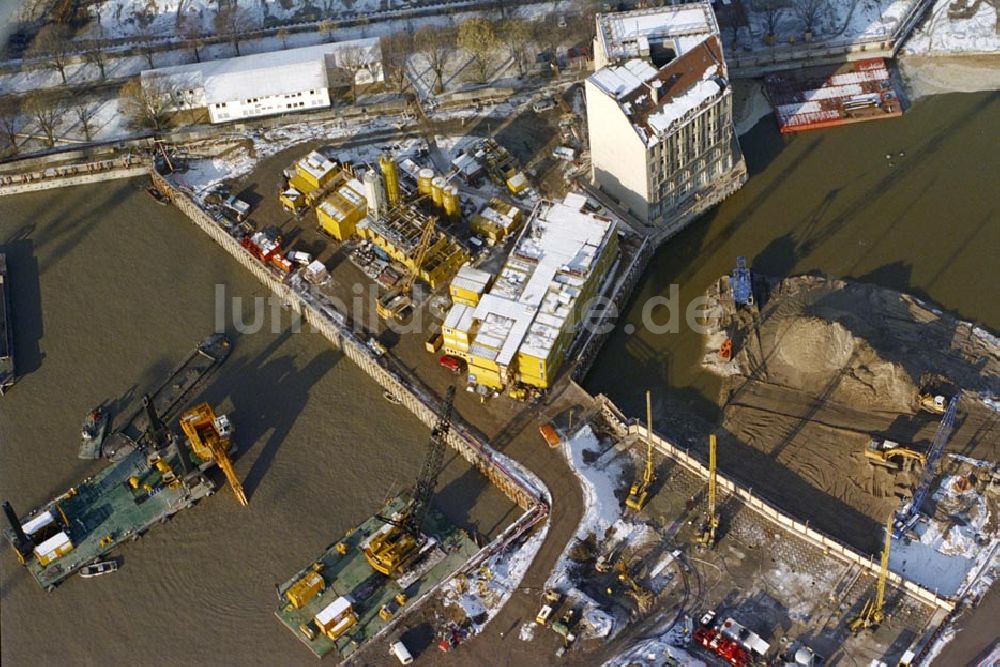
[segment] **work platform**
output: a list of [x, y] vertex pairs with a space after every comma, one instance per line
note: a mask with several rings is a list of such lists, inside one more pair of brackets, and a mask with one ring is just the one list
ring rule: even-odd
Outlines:
[[[401, 579], [392, 579], [372, 569], [360, 548], [361, 542], [386, 524], [380, 517], [390, 517], [410, 503], [408, 496], [400, 495], [389, 500], [378, 513], [352, 529], [339, 541], [332, 544], [316, 559], [277, 589], [282, 602], [275, 614], [283, 624], [318, 657], [323, 657], [335, 649], [341, 658], [349, 657], [382, 630], [399, 614], [407, 613], [409, 606], [452, 575], [479, 550], [465, 531], [452, 524], [441, 514], [433, 509], [428, 514], [425, 533], [436, 541], [436, 547], [417, 558]], [[358, 622], [334, 641], [318, 630], [310, 640], [301, 627], [312, 625], [315, 617], [341, 597], [349, 597]], [[314, 571], [322, 576], [324, 588], [297, 610], [289, 607], [286, 595], [291, 587]], [[383, 606], [396, 607], [395, 599], [401, 592], [408, 600], [388, 619], [382, 618], [379, 613]], [[342, 544], [343, 554], [338, 552], [338, 544]], [[410, 573], [421, 573], [414, 578]]]

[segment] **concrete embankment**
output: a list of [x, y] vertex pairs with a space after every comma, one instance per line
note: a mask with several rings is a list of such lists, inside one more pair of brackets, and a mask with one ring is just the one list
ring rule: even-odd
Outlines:
[[49, 168], [18, 174], [0, 174], [0, 196], [13, 195], [36, 191], [146, 175], [149, 169], [148, 160], [126, 156], [123, 157]]

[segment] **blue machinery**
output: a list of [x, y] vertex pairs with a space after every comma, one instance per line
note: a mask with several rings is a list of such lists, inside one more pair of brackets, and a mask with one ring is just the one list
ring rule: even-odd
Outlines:
[[730, 277], [730, 285], [733, 295], [734, 303], [738, 306], [749, 306], [753, 304], [753, 300], [750, 271], [746, 264], [746, 258], [743, 256], [737, 256], [736, 267], [733, 271]]
[[931, 446], [927, 454], [927, 462], [923, 469], [919, 484], [912, 499], [897, 515], [896, 527], [894, 536], [898, 539], [902, 536], [911, 521], [918, 513], [923, 502], [926, 497], [935, 474], [935, 464], [942, 454], [954, 425], [959, 397], [955, 395], [950, 400], [938, 428]]

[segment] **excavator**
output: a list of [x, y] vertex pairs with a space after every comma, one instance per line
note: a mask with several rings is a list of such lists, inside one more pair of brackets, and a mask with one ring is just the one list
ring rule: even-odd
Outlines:
[[716, 503], [716, 490], [717, 474], [716, 455], [717, 449], [716, 434], [711, 434], [709, 438], [709, 471], [706, 515], [701, 527], [700, 533], [697, 540], [700, 545], [710, 549], [715, 545], [717, 529], [719, 525], [719, 520]]
[[243, 506], [248, 506], [248, 500], [229, 455], [233, 430], [233, 426], [227, 415], [217, 415], [212, 407], [207, 403], [202, 403], [183, 413], [180, 418], [180, 426], [187, 437], [194, 455], [205, 462], [214, 461], [223, 472], [239, 503]]
[[890, 440], [880, 441], [872, 438], [865, 450], [866, 459], [871, 463], [888, 467], [896, 470], [900, 470], [904, 461], [909, 460], [916, 461], [922, 466], [926, 466], [927, 460], [925, 455], [914, 450], [902, 446]]
[[412, 308], [412, 300], [411, 296], [414, 283], [423, 264], [434, 237], [436, 226], [436, 218], [432, 216], [427, 220], [414, 253], [414, 261], [413, 266], [404, 278], [400, 286], [390, 290], [376, 301], [376, 311], [379, 317], [387, 321], [394, 318], [401, 318], [406, 311]]
[[619, 559], [615, 566], [618, 580], [626, 586], [626, 593], [634, 599], [640, 610], [644, 613], [651, 607], [654, 599], [654, 594], [638, 583], [633, 573], [636, 564], [630, 554]]
[[438, 477], [442, 468], [447, 435], [450, 431], [455, 389], [452, 385], [447, 391], [441, 412], [431, 434], [426, 457], [412, 494], [412, 500], [406, 507], [390, 517], [379, 517], [387, 524], [362, 542], [361, 549], [370, 566], [376, 571], [390, 577], [400, 575], [405, 567], [427, 542], [427, 538], [422, 532]]
[[891, 513], [886, 523], [886, 534], [882, 553], [880, 570], [876, 586], [876, 592], [874, 597], [868, 599], [857, 616], [848, 622], [848, 626], [851, 631], [856, 633], [866, 629], [874, 629], [882, 623], [885, 617], [884, 610], [884, 603], [889, 561], [889, 553], [893, 529], [894, 517]]
[[635, 480], [631, 486], [625, 502], [626, 507], [635, 510], [641, 510], [647, 503], [650, 490], [656, 479], [654, 464], [652, 437], [651, 398], [650, 393], [647, 389], [646, 396], [647, 420], [646, 456], [645, 465], [642, 477]]

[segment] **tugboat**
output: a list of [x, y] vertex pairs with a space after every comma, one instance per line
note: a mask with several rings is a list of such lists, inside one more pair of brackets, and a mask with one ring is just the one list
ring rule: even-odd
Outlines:
[[92, 563], [84, 566], [80, 570], [80, 578], [92, 578], [117, 571], [118, 565], [115, 560], [107, 560], [105, 561], [97, 560]]
[[78, 455], [80, 459], [95, 460], [101, 458], [101, 451], [108, 423], [108, 413], [102, 407], [98, 406], [88, 414], [83, 423], [81, 434], [81, 443]]

